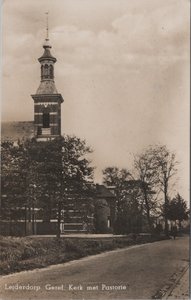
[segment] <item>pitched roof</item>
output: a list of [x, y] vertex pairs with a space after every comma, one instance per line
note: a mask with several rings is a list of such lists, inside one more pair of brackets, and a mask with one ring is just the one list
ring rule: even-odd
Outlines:
[[96, 192], [97, 198], [115, 198], [115, 195], [107, 189], [107, 187], [103, 185], [97, 184], [96, 185]]
[[54, 82], [50, 80], [45, 81], [47, 80], [43, 81], [42, 81], [39, 86], [37, 90], [36, 94], [58, 94], [58, 91], [57, 90]]
[[34, 134], [34, 122], [32, 121], [15, 121], [13, 122], [2, 122], [1, 125], [1, 140], [3, 140], [7, 139], [15, 141], [19, 139], [26, 138], [31, 138]]

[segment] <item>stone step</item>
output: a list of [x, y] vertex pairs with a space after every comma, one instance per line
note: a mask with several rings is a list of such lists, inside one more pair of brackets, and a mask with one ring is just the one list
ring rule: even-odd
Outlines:
[[51, 135], [51, 128], [43, 128], [41, 129], [42, 131], [42, 135]]
[[75, 234], [73, 233], [77, 234], [86, 233], [89, 231], [85, 230], [64, 230], [64, 232], [62, 233], [67, 234]]

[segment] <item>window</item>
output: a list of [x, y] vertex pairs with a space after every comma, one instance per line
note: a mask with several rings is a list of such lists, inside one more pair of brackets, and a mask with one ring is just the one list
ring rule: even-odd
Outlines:
[[50, 126], [50, 114], [48, 113], [43, 113], [43, 128], [49, 128]]
[[53, 67], [54, 66], [50, 65], [50, 78], [53, 79]]
[[49, 77], [49, 68], [47, 64], [44, 66], [44, 77], [47, 78]]
[[108, 216], [107, 221], [107, 227], [110, 228], [111, 226], [111, 221], [110, 216]]

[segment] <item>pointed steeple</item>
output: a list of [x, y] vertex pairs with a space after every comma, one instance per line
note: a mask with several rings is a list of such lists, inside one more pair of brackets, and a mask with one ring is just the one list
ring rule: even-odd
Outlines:
[[47, 20], [46, 27], [46, 34], [47, 32], [46, 37], [47, 42], [49, 39], [49, 20], [48, 15], [49, 17], [49, 12], [44, 13], [47, 15], [46, 22]]
[[54, 63], [56, 62], [56, 58], [52, 56], [50, 50], [52, 47], [49, 40], [49, 29], [48, 16], [48, 12], [46, 12], [47, 17], [46, 22], [46, 37], [43, 45], [44, 51], [43, 55], [38, 59], [40, 63], [41, 62], [44, 60], [48, 59], [54, 62]]
[[43, 45], [44, 51], [43, 55], [38, 59], [41, 65], [41, 80], [39, 88], [37, 90], [37, 94], [56, 94], [58, 93], [54, 82], [54, 65], [56, 61], [57, 61], [55, 57], [53, 57], [50, 51], [50, 49], [53, 47], [50, 45], [49, 38], [49, 30], [48, 17], [48, 13], [45, 14], [47, 14], [46, 35], [45, 41]]

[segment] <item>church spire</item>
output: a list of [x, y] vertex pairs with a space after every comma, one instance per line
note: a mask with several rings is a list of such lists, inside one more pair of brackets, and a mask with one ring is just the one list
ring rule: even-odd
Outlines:
[[[43, 45], [44, 51], [43, 55], [38, 59], [41, 65], [41, 83], [44, 81], [52, 81], [52, 83], [48, 83], [49, 87], [51, 84], [52, 91], [54, 90], [55, 94], [57, 92], [54, 83], [54, 63], [57, 61], [55, 57], [53, 57], [50, 51], [50, 49], [53, 47], [50, 45], [49, 38], [49, 27], [48, 12], [46, 12], [46, 37]], [[42, 91], [42, 87], [44, 87], [44, 84], [41, 84], [37, 92], [38, 93], [40, 88], [41, 93]]]
[[47, 17], [46, 18], [46, 40], [49, 40], [49, 24], [48, 20], [49, 22], [48, 15], [49, 17], [49, 12], [47, 12], [45, 13]]
[[52, 48], [49, 41], [49, 12], [44, 13], [46, 14], [46, 35], [45, 40], [43, 46], [44, 49], [48, 48]]
[[36, 92], [32, 97], [34, 101], [34, 113], [35, 135], [37, 141], [45, 141], [57, 137], [61, 135], [61, 104], [64, 100], [61, 94], [59, 94], [56, 88], [54, 80], [54, 65], [57, 61], [55, 57], [53, 57], [50, 51], [51, 47], [49, 40], [49, 33], [48, 12], [46, 12], [46, 35], [45, 40], [43, 45], [44, 51], [43, 55], [37, 60], [40, 62], [41, 78], [40, 84]]

